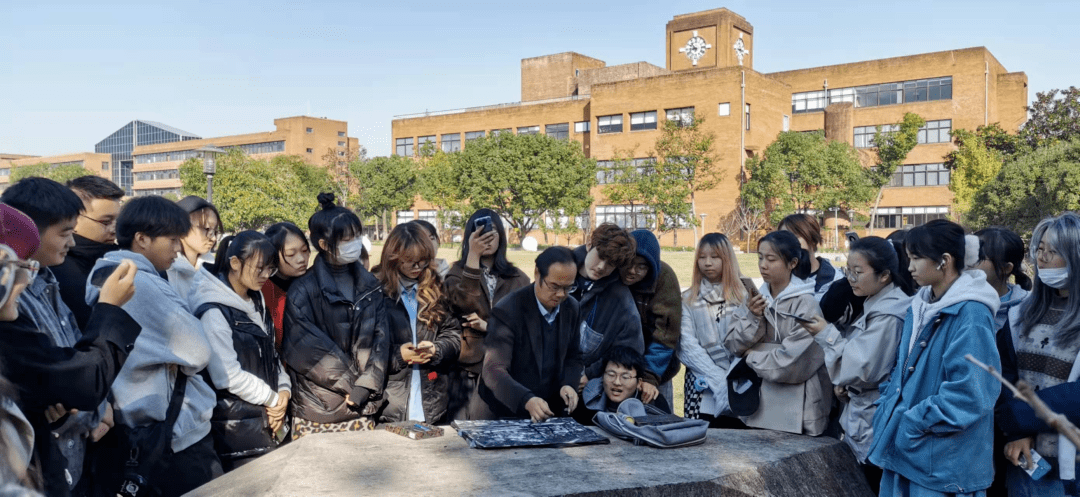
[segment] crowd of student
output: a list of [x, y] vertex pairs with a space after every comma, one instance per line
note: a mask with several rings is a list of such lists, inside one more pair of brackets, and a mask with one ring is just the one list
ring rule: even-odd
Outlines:
[[[879, 495], [984, 495], [997, 489], [1010, 495], [1075, 495], [1076, 448], [964, 356], [969, 355], [1035, 387], [1048, 406], [1080, 424], [1080, 300], [1080, 279], [1069, 275], [1080, 263], [1080, 217], [1068, 212], [1038, 224], [1027, 251], [1018, 234], [995, 227], [968, 236], [960, 226], [941, 219], [883, 239], [870, 236], [853, 242], [842, 271], [816, 255], [822, 232], [814, 217], [795, 213], [757, 242], [761, 287], [741, 275], [731, 242], [721, 233], [705, 234], [697, 245], [690, 284], [685, 292], [651, 232], [601, 224], [580, 248], [549, 247], [537, 256], [531, 278], [507, 260], [507, 235], [499, 215], [488, 209], [477, 210], [465, 223], [460, 261], [437, 259], [439, 240], [435, 227], [419, 220], [394, 227], [376, 261], [369, 261], [359, 217], [323, 193], [305, 231], [288, 221], [222, 238], [217, 208], [202, 198], [137, 197], [121, 205], [123, 191], [103, 177], [87, 176], [63, 185], [41, 177], [21, 180], [0, 194], [0, 371], [0, 495], [179, 495], [298, 438], [317, 433], [369, 430], [388, 421], [573, 417], [584, 423], [634, 397], [660, 411], [671, 412], [672, 380], [685, 364], [684, 414], [723, 429], [755, 428], [843, 438]], [[1025, 471], [1034, 450], [1053, 466], [1051, 473], [1035, 481]]]

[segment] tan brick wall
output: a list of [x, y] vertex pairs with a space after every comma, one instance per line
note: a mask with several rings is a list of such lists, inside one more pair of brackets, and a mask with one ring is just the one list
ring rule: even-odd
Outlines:
[[15, 168], [42, 163], [48, 163], [52, 165], [76, 162], [81, 162], [82, 167], [93, 173], [111, 180], [111, 155], [88, 152], [50, 156], [20, 156], [8, 155], [9, 159], [0, 159], [0, 170], [6, 170], [7, 174], [0, 175], [0, 191], [10, 183], [10, 174]]
[[524, 102], [566, 97], [578, 94], [576, 79], [579, 73], [592, 69], [602, 68], [606, 65], [603, 61], [571, 52], [521, 59], [521, 101]]
[[[750, 52], [744, 57], [742, 66], [747, 69], [753, 69], [753, 27], [745, 18], [725, 8], [677, 16], [666, 25], [667, 59], [667, 68], [673, 71], [679, 71], [736, 66], [740, 65], [734, 51], [734, 45], [741, 35], [745, 49]], [[712, 46], [698, 62], [696, 66], [680, 50], [693, 35], [694, 30]]]

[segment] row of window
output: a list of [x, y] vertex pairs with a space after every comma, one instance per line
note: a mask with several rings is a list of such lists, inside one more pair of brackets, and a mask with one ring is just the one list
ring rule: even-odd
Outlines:
[[899, 166], [887, 186], [893, 187], [945, 186], [949, 184], [950, 180], [950, 173], [945, 167], [943, 163], [938, 163], [934, 164], [927, 164], [905, 165]]
[[179, 196], [180, 194], [180, 188], [163, 188], [161, 189], [145, 189], [135, 190], [134, 193], [135, 196], [152, 196], [156, 195], [159, 196], [170, 195], [168, 194]]
[[[607, 160], [597, 161], [598, 170], [597, 171], [597, 180], [600, 185], [616, 183], [621, 181], [619, 177], [622, 172], [617, 166], [615, 161]], [[642, 175], [647, 174], [655, 169], [655, 159], [651, 158], [636, 158], [629, 160], [631, 166], [635, 167], [638, 175]]]
[[891, 208], [880, 208], [876, 210], [877, 215], [875, 219], [875, 228], [890, 229], [899, 229], [919, 226], [935, 219], [948, 219], [949, 207], [939, 206], [937, 207], [913, 207]]
[[845, 88], [828, 90], [828, 99], [825, 90], [795, 93], [792, 94], [792, 112], [797, 113], [812, 112], [822, 110], [829, 104], [844, 102], [852, 102], [857, 107], [871, 107], [924, 101], [949, 100], [952, 96], [952, 76]]
[[[918, 132], [917, 139], [919, 144], [947, 143], [951, 141], [951, 119], [928, 121]], [[876, 126], [853, 127], [854, 136], [853, 143], [856, 148], [871, 148], [875, 147], [873, 140], [877, 132]], [[895, 132], [899, 130], [899, 125], [893, 124], [880, 126], [883, 133]]]
[[[135, 157], [135, 163], [140, 164], [179, 161], [183, 161], [191, 158], [198, 157], [199, 152], [192, 150], [183, 150], [139, 155]], [[255, 154], [264, 154], [269, 153], [284, 152], [285, 148], [285, 141], [275, 141], [273, 142], [267, 142], [224, 147], [226, 149], [238, 148], [245, 153], [250, 155]], [[339, 146], [344, 146], [343, 142], [339, 142]]]
[[146, 181], [170, 179], [179, 179], [179, 173], [178, 169], [168, 169], [170, 170], [165, 170], [142, 172], [138, 172], [134, 173], [134, 179], [137, 181]]

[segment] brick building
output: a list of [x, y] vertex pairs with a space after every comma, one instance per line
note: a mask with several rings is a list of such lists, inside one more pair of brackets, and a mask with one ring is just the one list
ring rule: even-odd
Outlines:
[[[1009, 73], [986, 48], [980, 47], [765, 74], [754, 70], [754, 28], [744, 18], [726, 8], [676, 16], [666, 24], [665, 68], [642, 62], [610, 66], [602, 61], [572, 52], [524, 59], [521, 63], [521, 102], [396, 117], [391, 127], [395, 154], [412, 155], [423, 142], [431, 142], [447, 152], [461, 149], [469, 140], [494, 132], [543, 133], [580, 142], [587, 156], [597, 159], [601, 168], [609, 167], [616, 150], [635, 150], [635, 156], [645, 160], [660, 132], [662, 120], [682, 119], [691, 114], [705, 117], [705, 128], [714, 133], [725, 179], [719, 186], [698, 196], [698, 212], [705, 214], [705, 230], [716, 231], [720, 219], [732, 211], [738, 194], [738, 176], [745, 157], [762, 152], [781, 131], [826, 130], [827, 137], [867, 149], [876, 126], [897, 124], [906, 112], [917, 113], [928, 121], [916, 146], [884, 195], [878, 214], [879, 233], [949, 215], [948, 172], [941, 167], [945, 155], [954, 148], [947, 133], [954, 128], [973, 129], [980, 125], [998, 122], [1007, 130], [1016, 131], [1026, 118], [1027, 82], [1025, 73]], [[595, 202], [589, 213], [592, 227], [607, 220], [626, 226], [653, 223], [656, 217], [647, 212], [630, 212], [629, 206], [608, 204], [598, 187], [594, 190]], [[399, 213], [399, 221], [417, 217], [434, 219], [434, 211], [421, 201], [416, 210]], [[690, 230], [681, 230], [678, 238], [683, 245], [693, 242]], [[598, 178], [602, 184], [609, 177], [602, 169]], [[674, 237], [663, 236], [661, 242], [670, 246]], [[847, 225], [845, 212], [838, 223]]]
[[70, 165], [76, 165], [84, 168], [103, 177], [111, 179], [111, 155], [102, 153], [77, 153], [64, 155], [48, 156], [19, 155], [11, 154], [0, 154], [0, 191], [4, 190], [10, 183], [10, 177], [14, 168], [45, 163], [55, 167]]

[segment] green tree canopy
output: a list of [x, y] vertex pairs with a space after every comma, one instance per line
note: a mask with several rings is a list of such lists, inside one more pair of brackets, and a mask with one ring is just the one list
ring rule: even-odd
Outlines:
[[489, 207], [507, 219], [522, 238], [538, 226], [544, 214], [557, 212], [576, 213], [584, 211], [592, 202], [590, 190], [596, 183], [596, 161], [585, 157], [580, 143], [557, 139], [544, 135], [519, 135], [501, 133], [472, 141], [461, 151], [451, 155], [463, 198], [467, 198], [472, 208]]
[[[616, 149], [612, 161], [612, 168], [608, 170], [600, 170], [599, 174], [606, 175], [607, 182], [601, 189], [602, 193], [610, 204], [629, 205], [633, 211], [642, 206], [646, 206], [655, 213], [659, 196], [660, 180], [656, 170], [656, 162], [655, 158], [643, 159], [634, 159], [635, 149], [623, 150]], [[652, 230], [656, 226], [637, 226], [638, 215], [631, 216], [632, 224], [629, 228], [634, 229], [643, 228]]]
[[76, 164], [70, 164], [54, 166], [48, 163], [43, 162], [35, 164], [14, 167], [10, 175], [10, 182], [13, 183], [24, 178], [31, 177], [41, 177], [48, 178], [63, 184], [70, 180], [84, 176], [92, 175], [93, 173], [81, 166]]
[[[316, 197], [320, 191], [331, 191], [331, 176], [325, 168], [309, 164], [296, 156], [278, 156], [269, 160], [252, 158], [236, 148], [217, 160], [217, 169], [214, 179], [213, 202], [220, 212], [223, 228], [228, 231], [235, 231], [260, 228], [279, 221], [290, 221], [304, 227], [310, 215], [314, 213], [318, 205]], [[183, 194], [205, 196], [207, 183], [202, 171], [202, 160], [194, 158], [184, 162], [180, 167]]]
[[[953, 205], [955, 210], [962, 216], [969, 212], [977, 192], [996, 177], [1002, 166], [1003, 161], [1001, 154], [986, 145], [985, 133], [979, 131], [973, 132], [959, 128], [951, 133], [958, 146], [957, 150], [949, 153], [946, 162], [946, 166], [951, 172], [949, 188], [954, 194]], [[997, 138], [999, 144], [1001, 138]]]
[[462, 218], [469, 214], [463, 212], [467, 203], [459, 181], [460, 177], [455, 168], [455, 156], [457, 152], [448, 154], [438, 150], [420, 158], [418, 176], [420, 196], [436, 207], [440, 231], [450, 228], [463, 226], [464, 222]]
[[742, 186], [741, 194], [747, 211], [762, 210], [767, 211], [770, 224], [775, 225], [786, 215], [811, 209], [824, 210], [830, 207], [839, 207], [845, 210], [863, 206], [872, 199], [875, 191], [867, 178], [868, 171], [861, 165], [856, 150], [846, 143], [826, 140], [822, 132], [805, 133], [789, 131], [780, 133], [775, 141], [767, 147], [763, 155], [751, 157], [746, 164], [749, 178]]
[[412, 208], [419, 187], [417, 163], [412, 159], [395, 155], [388, 157], [377, 157], [361, 161], [354, 161], [351, 165], [351, 174], [359, 191], [359, 203], [357, 208], [365, 217], [372, 216], [380, 217], [386, 223], [388, 214], [400, 210], [406, 210]]
[[877, 162], [875, 167], [869, 171], [870, 184], [876, 191], [876, 195], [871, 213], [870, 233], [872, 234], [876, 223], [876, 213], [882, 197], [884, 189], [891, 179], [897, 168], [903, 164], [911, 150], [918, 144], [918, 130], [927, 124], [924, 119], [918, 115], [910, 112], [905, 114], [897, 130], [883, 132], [881, 126], [877, 127], [875, 136], [873, 140], [877, 157]]
[[657, 159], [656, 167], [657, 183], [654, 189], [656, 194], [654, 204], [655, 208], [663, 213], [668, 228], [676, 228], [682, 221], [693, 227], [696, 240], [700, 222], [697, 218], [696, 203], [696, 194], [714, 188], [723, 178], [723, 172], [720, 167], [720, 156], [714, 149], [715, 135], [704, 128], [704, 118], [695, 115], [689, 122], [682, 120], [666, 120], [654, 147], [654, 155]]
[[969, 216], [970, 224], [977, 228], [995, 225], [1007, 226], [1024, 236], [1029, 235], [1039, 221], [1048, 216], [1057, 215], [1064, 211], [1080, 209], [1080, 136], [1068, 142], [1057, 142], [1021, 154], [1004, 164], [995, 178], [983, 187], [975, 196]]
[[1020, 137], [1029, 147], [1034, 148], [1057, 142], [1066, 142], [1080, 136], [1080, 88], [1072, 87], [1065, 90], [1054, 89], [1047, 92], [1037, 92], [1035, 101], [1028, 107], [1029, 118], [1021, 129]]

